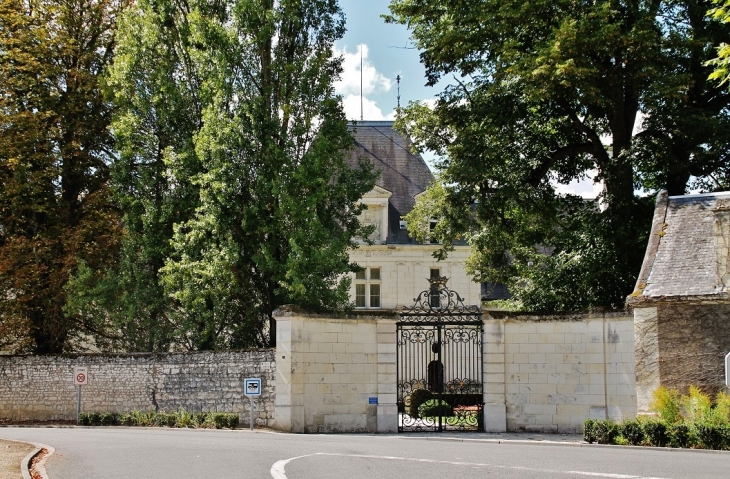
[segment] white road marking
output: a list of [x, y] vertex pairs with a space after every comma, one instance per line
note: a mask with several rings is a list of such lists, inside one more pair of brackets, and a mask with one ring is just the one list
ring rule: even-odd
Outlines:
[[535, 472], [554, 473], [578, 475], [594, 477], [600, 477], [612, 479], [665, 479], [667, 478], [650, 477], [620, 474], [590, 472], [584, 471], [566, 471], [513, 466], [506, 466], [483, 463], [475, 463], [455, 461], [447, 461], [389, 456], [348, 454], [332, 453], [314, 453], [290, 458], [278, 461], [272, 465], [270, 472], [273, 479], [288, 479], [285, 473], [285, 465], [291, 461], [307, 457], [318, 456], [325, 456], [348, 457], [371, 459], [404, 461], [464, 466], [470, 466], [487, 467], [510, 470], [519, 470]]

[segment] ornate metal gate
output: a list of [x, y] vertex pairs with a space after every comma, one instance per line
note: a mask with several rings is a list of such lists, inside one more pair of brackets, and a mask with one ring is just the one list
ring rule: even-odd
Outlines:
[[459, 294], [446, 288], [447, 277], [429, 279], [430, 288], [418, 296], [413, 307], [402, 309], [397, 327], [397, 398], [399, 417], [399, 432], [414, 431], [483, 431], [483, 349], [481, 311], [478, 306], [466, 306]]

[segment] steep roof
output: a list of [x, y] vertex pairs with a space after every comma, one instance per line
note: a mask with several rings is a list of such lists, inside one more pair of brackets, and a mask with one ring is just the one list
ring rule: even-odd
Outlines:
[[349, 159], [351, 165], [356, 166], [359, 157], [368, 160], [382, 173], [375, 184], [391, 192], [389, 208], [389, 229], [388, 234], [389, 242], [402, 243], [413, 242], [408, 237], [407, 232], [399, 229], [400, 218], [411, 211], [415, 203], [415, 195], [424, 191], [434, 178], [423, 158], [410, 150], [411, 144], [410, 140], [394, 130], [392, 121], [360, 121], [351, 125], [355, 140], [355, 147]]
[[730, 272], [728, 268], [728, 253], [730, 246], [730, 192], [667, 197], [666, 191], [658, 196], [651, 233], [642, 267], [634, 292], [626, 302], [637, 307], [643, 302], [709, 300], [727, 300], [730, 283]]

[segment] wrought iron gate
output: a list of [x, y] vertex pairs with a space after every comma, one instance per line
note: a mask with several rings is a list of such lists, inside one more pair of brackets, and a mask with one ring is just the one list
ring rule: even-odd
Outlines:
[[481, 311], [478, 306], [466, 306], [459, 294], [446, 288], [447, 277], [430, 279], [430, 288], [419, 295], [413, 307], [402, 309], [397, 327], [397, 398], [399, 422], [398, 432], [415, 431], [483, 431], [483, 349]]

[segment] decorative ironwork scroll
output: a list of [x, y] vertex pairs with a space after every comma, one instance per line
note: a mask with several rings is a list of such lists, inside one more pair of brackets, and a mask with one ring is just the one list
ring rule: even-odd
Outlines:
[[476, 305], [466, 305], [463, 298], [456, 292], [449, 289], [446, 285], [449, 278], [443, 277], [429, 279], [430, 288], [422, 292], [414, 299], [414, 305], [410, 307], [405, 307], [398, 311], [403, 321], [423, 321], [428, 322], [459, 321], [481, 321], [481, 309]]
[[447, 277], [429, 279], [431, 286], [414, 300], [414, 306], [400, 310], [401, 319], [397, 325], [397, 398], [399, 417], [399, 431], [482, 431], [483, 424], [483, 351], [481, 311], [479, 307], [466, 305], [460, 295], [446, 287]]

